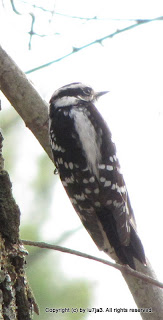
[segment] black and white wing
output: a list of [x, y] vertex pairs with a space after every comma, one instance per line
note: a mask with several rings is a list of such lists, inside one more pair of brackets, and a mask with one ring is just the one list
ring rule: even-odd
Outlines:
[[51, 122], [50, 129], [51, 143], [55, 164], [58, 169], [62, 183], [71, 201], [83, 224], [100, 250], [104, 251], [117, 261], [135, 268], [134, 257], [145, 265], [145, 257], [143, 247], [137, 234], [134, 216], [130, 203], [126, 187], [120, 168], [116, 153], [115, 145], [112, 141], [110, 132], [102, 117], [92, 103], [88, 103], [80, 102], [76, 107], [69, 103], [64, 108], [54, 108], [52, 100], [51, 102]]

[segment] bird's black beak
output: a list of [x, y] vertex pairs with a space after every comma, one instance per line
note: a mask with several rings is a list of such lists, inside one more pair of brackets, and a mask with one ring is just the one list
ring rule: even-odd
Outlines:
[[96, 92], [95, 95], [95, 99], [97, 99], [103, 95], [108, 93], [110, 91], [104, 91], [100, 92]]

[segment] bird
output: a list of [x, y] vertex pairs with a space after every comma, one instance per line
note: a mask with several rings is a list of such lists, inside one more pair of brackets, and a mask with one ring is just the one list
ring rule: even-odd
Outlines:
[[59, 174], [62, 183], [72, 204], [82, 223], [99, 249], [103, 251], [118, 263], [136, 269], [135, 263], [135, 259], [146, 266], [146, 260], [143, 246], [137, 232], [136, 222], [124, 179], [121, 171], [119, 162], [117, 157], [115, 144], [112, 140], [112, 134], [106, 122], [95, 106], [95, 102], [108, 91], [95, 92], [90, 86], [79, 82], [75, 82], [58, 88], [52, 96], [49, 103], [49, 129], [50, 143], [53, 155], [55, 166]]

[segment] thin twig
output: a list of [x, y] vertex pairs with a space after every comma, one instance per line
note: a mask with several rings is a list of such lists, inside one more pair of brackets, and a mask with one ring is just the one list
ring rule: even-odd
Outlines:
[[120, 271], [131, 275], [144, 281], [159, 287], [162, 288], [163, 288], [163, 283], [160, 282], [154, 279], [139, 272], [134, 270], [127, 266], [111, 262], [107, 260], [106, 260], [84, 253], [74, 250], [56, 245], [48, 244], [44, 242], [38, 242], [26, 240], [22, 240], [22, 243], [25, 245], [35, 246], [41, 248], [45, 249], [49, 249], [58, 251], [71, 254], [85, 258], [99, 262], [112, 267], [119, 270]]
[[[82, 225], [80, 225], [80, 226], [74, 229], [73, 229], [66, 231], [55, 241], [56, 245], [61, 245], [62, 241], [63, 242], [73, 235], [82, 228]], [[45, 251], [43, 253], [42, 248], [38, 247], [33, 251], [35, 252], [31, 252], [28, 258], [28, 262], [31, 266], [31, 263], [35, 262], [38, 256], [39, 255], [45, 253], [46, 255], [47, 251], [43, 250]]]
[[31, 48], [32, 38], [34, 34], [34, 30], [35, 16], [33, 13], [29, 13], [29, 15], [30, 15], [32, 19], [31, 24], [31, 29], [29, 33], [30, 37], [29, 42], [28, 48], [29, 46], [29, 50], [31, 50]]
[[[87, 17], [72, 15], [66, 14], [61, 12], [53, 11], [55, 10], [50, 10], [40, 6], [34, 5], [36, 4], [31, 4], [31, 5], [34, 9], [38, 9], [45, 12], [50, 13], [54, 13], [52, 14], [57, 15], [72, 19], [84, 20], [88, 21], [92, 20], [101, 21], [134, 21], [148, 21], [153, 19], [149, 19], [125, 18], [120, 18], [102, 17], [97, 16], [89, 17], [87, 15]], [[29, 5], [30, 4], [26, 1], [20, 1], [24, 3]]]
[[72, 51], [65, 55], [58, 58], [47, 63], [34, 68], [27, 71], [24, 73], [28, 74], [36, 71], [49, 66], [52, 64], [56, 63], [70, 56], [75, 53], [79, 52], [79, 51], [96, 44], [100, 44], [105, 40], [109, 38], [111, 38], [123, 32], [128, 31], [134, 28], [144, 24], [147, 23], [154, 21], [163, 20], [163, 16], [152, 19], [142, 20], [137, 20], [137, 23], [131, 25], [122, 29], [119, 29], [114, 32], [110, 34], [95, 40], [86, 44], [82, 46], [77, 48], [75, 47], [72, 48]]
[[16, 14], [21, 15], [21, 14], [16, 8], [13, 0], [9, 1], [11, 2], [11, 5], [13, 10]]

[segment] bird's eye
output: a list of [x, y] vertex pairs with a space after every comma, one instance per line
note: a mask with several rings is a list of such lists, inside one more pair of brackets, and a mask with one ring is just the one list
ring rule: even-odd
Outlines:
[[85, 93], [83, 94], [90, 95], [91, 93], [91, 88], [87, 87], [85, 88], [84, 88], [83, 92]]

